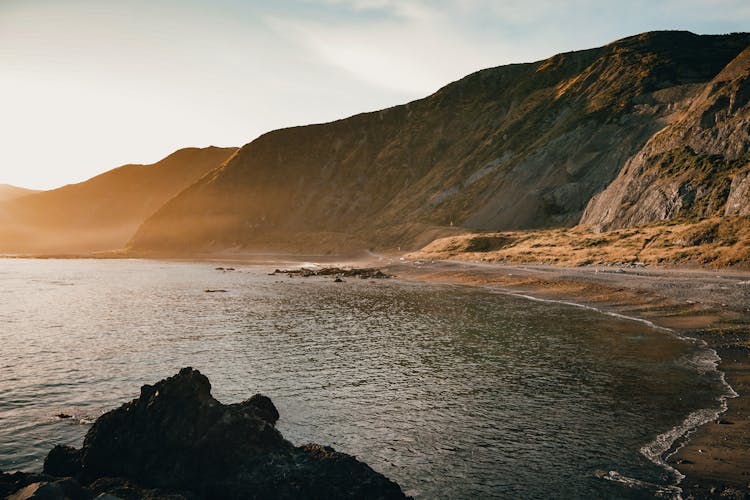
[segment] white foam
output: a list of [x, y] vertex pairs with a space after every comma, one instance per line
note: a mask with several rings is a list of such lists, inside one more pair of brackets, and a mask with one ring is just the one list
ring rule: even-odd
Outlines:
[[490, 287], [493, 292], [514, 296], [538, 302], [563, 304], [588, 310], [623, 320], [640, 322], [653, 329], [663, 331], [683, 341], [692, 343], [703, 348], [687, 363], [702, 375], [715, 371], [725, 391], [718, 397], [719, 409], [710, 408], [697, 410], [691, 413], [678, 425], [658, 436], [639, 450], [649, 461], [663, 468], [675, 478], [675, 485], [663, 487], [625, 476], [615, 471], [602, 474], [598, 472], [597, 476], [603, 479], [619, 482], [626, 485], [652, 489], [657, 496], [667, 496], [681, 500], [682, 489], [678, 486], [685, 476], [666, 462], [685, 445], [690, 435], [703, 425], [717, 418], [728, 409], [727, 399], [738, 397], [739, 395], [726, 380], [725, 374], [718, 369], [718, 365], [721, 360], [716, 351], [708, 346], [704, 340], [685, 336], [672, 329], [661, 326], [643, 318], [625, 315], [574, 302], [552, 299], [546, 299]]
[[618, 483], [631, 488], [645, 489], [653, 493], [655, 497], [662, 498], [681, 498], [682, 489], [676, 486], [663, 486], [622, 475], [616, 471], [596, 471], [595, 475], [601, 479]]

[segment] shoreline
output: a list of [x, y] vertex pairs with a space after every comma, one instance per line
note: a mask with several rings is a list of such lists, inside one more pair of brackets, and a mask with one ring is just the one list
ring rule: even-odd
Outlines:
[[266, 254], [223, 254], [190, 258], [136, 258], [156, 261], [265, 266], [282, 265], [325, 265], [377, 267], [402, 280], [483, 287], [505, 293], [593, 308], [605, 314], [620, 315], [628, 319], [641, 321], [681, 336], [703, 342], [719, 356], [718, 369], [738, 396], [726, 399], [727, 409], [717, 417], [688, 432], [664, 462], [684, 476], [679, 485], [683, 498], [750, 498], [750, 288], [750, 272], [732, 269], [713, 270], [686, 268], [659, 268], [635, 266], [607, 266], [563, 267], [544, 264], [514, 264], [475, 262], [463, 260], [406, 260], [399, 255], [361, 254], [357, 256]]
[[683, 498], [750, 498], [750, 363], [748, 359], [750, 342], [750, 272], [608, 267], [563, 268], [545, 265], [515, 265], [476, 263], [461, 261], [402, 261], [384, 266], [386, 271], [403, 279], [478, 286], [532, 299], [565, 302], [638, 321], [705, 344], [706, 348], [714, 351], [719, 359], [716, 368], [737, 397], [725, 395], [717, 400], [726, 410], [717, 409], [718, 417], [713, 417], [686, 432], [672, 447], [677, 449], [663, 458], [667, 467], [676, 469], [683, 477], [679, 484]]

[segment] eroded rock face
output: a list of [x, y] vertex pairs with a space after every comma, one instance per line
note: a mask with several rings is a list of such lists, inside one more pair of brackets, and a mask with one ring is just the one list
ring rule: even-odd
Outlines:
[[730, 190], [725, 209], [725, 215], [729, 216], [733, 215], [742, 216], [750, 215], [750, 167], [746, 171], [737, 173], [734, 177], [731, 184]]
[[678, 218], [698, 219], [726, 215], [750, 215], [750, 182], [747, 177], [750, 163], [750, 48], [746, 48], [695, 97], [680, 118], [655, 134], [637, 155], [629, 160], [615, 179], [605, 190], [592, 198], [582, 216], [581, 223], [602, 230], [617, 229], [641, 225], [657, 221]]
[[361, 498], [384, 499], [405, 497], [398, 485], [350, 456], [320, 445], [293, 446], [274, 426], [280, 415], [269, 398], [258, 394], [241, 403], [224, 405], [211, 396], [211, 384], [205, 376], [193, 368], [184, 368], [176, 375], [152, 385], [143, 385], [138, 398], [101, 416], [88, 432], [81, 450], [59, 446], [52, 450], [45, 461], [45, 475], [32, 477], [2, 478], [7, 480], [6, 494], [38, 482], [53, 483], [57, 476], [74, 476], [92, 495], [105, 493], [124, 498], [239, 498]]

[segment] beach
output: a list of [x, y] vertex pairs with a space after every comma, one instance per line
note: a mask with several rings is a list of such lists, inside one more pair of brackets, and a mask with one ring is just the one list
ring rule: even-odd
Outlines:
[[456, 261], [401, 260], [384, 268], [403, 279], [465, 284], [486, 287], [509, 293], [549, 300], [568, 302], [595, 308], [603, 312], [644, 320], [684, 336], [703, 341], [721, 357], [718, 366], [736, 395], [725, 400], [728, 409], [718, 418], [695, 429], [668, 462], [685, 476], [681, 483], [684, 498], [702, 498], [722, 495], [741, 498], [747, 497], [750, 478], [750, 366], [747, 359], [750, 342], [750, 272], [718, 271], [694, 269], [661, 269], [641, 267], [597, 266], [566, 268], [544, 265], [511, 265]]

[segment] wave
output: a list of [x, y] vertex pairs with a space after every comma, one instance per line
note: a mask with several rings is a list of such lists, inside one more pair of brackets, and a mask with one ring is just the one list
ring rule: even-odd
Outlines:
[[616, 471], [605, 471], [599, 470], [595, 472], [595, 476], [601, 479], [617, 483], [628, 488], [635, 488], [648, 491], [658, 498], [681, 498], [682, 489], [675, 485], [669, 485], [665, 486], [656, 484], [622, 475]]
[[670, 458], [688, 443], [690, 436], [700, 427], [716, 419], [728, 409], [727, 400], [740, 396], [726, 380], [724, 372], [720, 371], [718, 366], [721, 359], [716, 351], [708, 346], [704, 340], [682, 335], [676, 330], [658, 325], [651, 321], [640, 317], [626, 315], [571, 301], [542, 298], [487, 286], [493, 292], [517, 297], [537, 302], [561, 304], [588, 310], [608, 316], [628, 321], [639, 322], [653, 329], [665, 332], [683, 341], [691, 343], [701, 348], [688, 363], [701, 375], [715, 372], [724, 390], [717, 400], [720, 407], [701, 409], [691, 412], [680, 424], [657, 436], [649, 443], [640, 448], [640, 453], [650, 461], [668, 472], [674, 479], [674, 485], [662, 486], [625, 476], [616, 471], [598, 471], [594, 474], [599, 478], [620, 483], [626, 486], [642, 488], [650, 491], [657, 496], [682, 499], [682, 490], [679, 485], [685, 476], [667, 462]]

